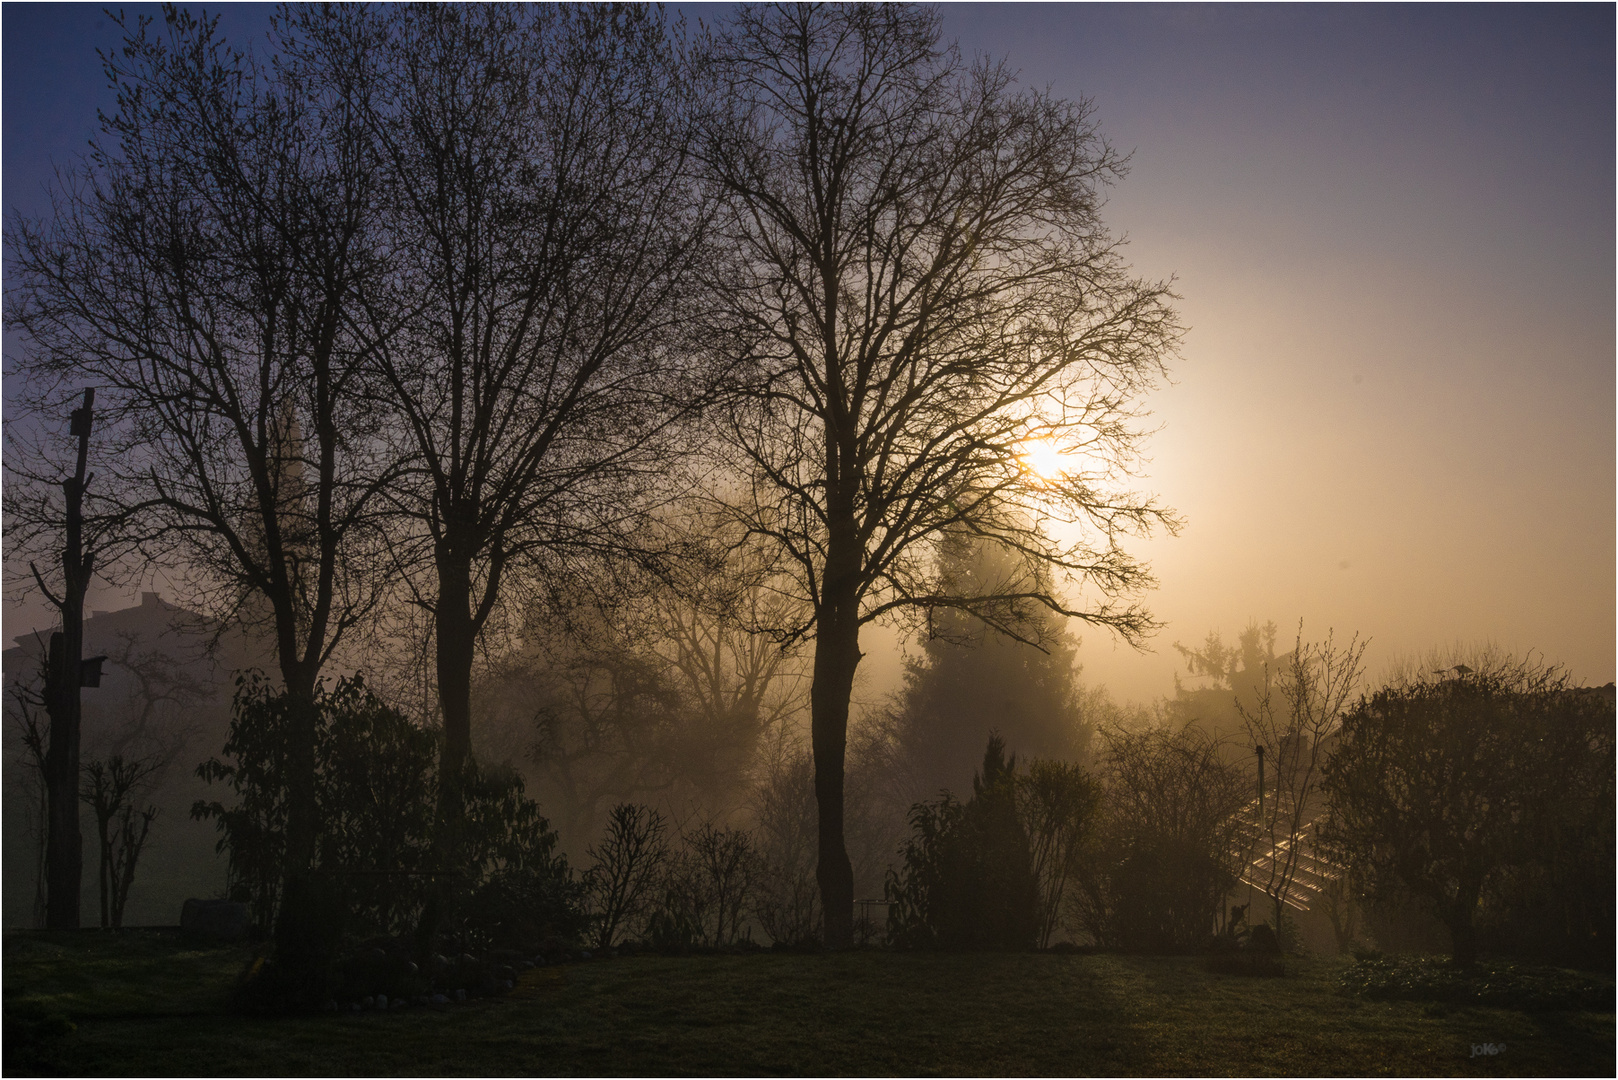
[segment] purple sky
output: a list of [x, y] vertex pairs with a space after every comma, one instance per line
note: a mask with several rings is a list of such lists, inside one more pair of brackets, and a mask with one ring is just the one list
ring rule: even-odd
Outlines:
[[[1162, 583], [1150, 605], [1169, 624], [1148, 655], [1117, 648], [1101, 633], [1085, 634], [1085, 677], [1136, 701], [1171, 692], [1177, 657], [1170, 646], [1273, 618], [1287, 640], [1300, 617], [1308, 634], [1370, 635], [1372, 674], [1415, 650], [1486, 640], [1566, 662], [1589, 683], [1615, 677], [1614, 7], [1610, 6], [1130, 6], [945, 5], [944, 30], [968, 52], [1006, 58], [1027, 83], [1095, 102], [1104, 131], [1134, 159], [1106, 214], [1143, 276], [1175, 276], [1189, 333], [1171, 385], [1155, 395], [1151, 472], [1141, 483], [1189, 519], [1183, 535], [1144, 545]], [[119, 39], [98, 5], [5, 4], [0, 14], [5, 209], [38, 214], [52, 169], [81, 152], [107, 94], [95, 50]], [[223, 5], [227, 28], [245, 36], [267, 25], [267, 5]], [[865, 694], [886, 690], [897, 665], [873, 639]], [[7, 605], [7, 640], [39, 617]]]

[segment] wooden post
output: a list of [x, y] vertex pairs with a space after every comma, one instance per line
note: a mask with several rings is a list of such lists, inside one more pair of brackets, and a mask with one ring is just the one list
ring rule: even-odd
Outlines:
[[1265, 760], [1265, 748], [1262, 744], [1256, 747], [1258, 774], [1259, 819], [1261, 830], [1264, 826], [1264, 822]]
[[72, 411], [70, 433], [79, 437], [75, 475], [62, 483], [66, 505], [65, 540], [62, 558], [63, 595], [59, 598], [45, 592], [60, 612], [63, 630], [51, 635], [45, 696], [51, 726], [46, 765], [48, 811], [46, 865], [46, 926], [50, 929], [74, 929], [79, 926], [82, 871], [82, 839], [79, 824], [80, 708], [83, 650], [83, 604], [92, 572], [93, 555], [83, 552], [82, 505], [84, 491], [89, 481], [85, 473], [95, 389], [85, 389], [82, 408]]

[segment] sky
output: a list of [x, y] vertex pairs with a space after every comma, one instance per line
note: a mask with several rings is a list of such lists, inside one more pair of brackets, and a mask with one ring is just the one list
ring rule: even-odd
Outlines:
[[[957, 5], [942, 7], [944, 32], [968, 54], [1005, 60], [1027, 85], [1091, 101], [1107, 139], [1132, 157], [1103, 214], [1142, 277], [1173, 278], [1187, 334], [1169, 383], [1151, 396], [1150, 463], [1140, 483], [1186, 519], [1182, 533], [1134, 545], [1160, 581], [1146, 602], [1165, 627], [1142, 653], [1082, 628], [1084, 679], [1141, 703], [1172, 693], [1178, 643], [1197, 644], [1213, 629], [1230, 639], [1251, 621], [1276, 621], [1286, 642], [1302, 619], [1304, 638], [1368, 636], [1370, 675], [1423, 650], [1487, 641], [1563, 663], [1588, 684], [1615, 678], [1614, 10], [1613, 6]], [[0, 196], [7, 213], [41, 214], [52, 170], [80, 154], [108, 97], [96, 52], [120, 40], [99, 4], [4, 4], [0, 14]], [[899, 668], [891, 636], [871, 636], [863, 696], [892, 687]], [[266, 5], [222, 5], [226, 29], [237, 36], [263, 32]], [[37, 606], [4, 608], [6, 639], [41, 621]], [[92, 607], [115, 608], [138, 597], [92, 597]], [[709, 18], [723, 9], [691, 5], [688, 15]]]

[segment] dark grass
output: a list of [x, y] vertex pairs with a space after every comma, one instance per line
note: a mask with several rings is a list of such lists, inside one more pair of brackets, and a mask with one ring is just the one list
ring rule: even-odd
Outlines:
[[[1613, 1075], [1615, 1022], [1611, 1012], [1542, 1012], [1404, 1001], [1366, 1001], [1339, 988], [1345, 963], [1289, 958], [1285, 978], [1253, 978], [1208, 972], [1199, 958], [1098, 955], [940, 955], [884, 953], [623, 958], [539, 969], [525, 975], [512, 995], [450, 1008], [281, 1019], [236, 1017], [224, 1011], [228, 993], [248, 956], [246, 949], [198, 947], [170, 931], [115, 934], [10, 934], [5, 939], [6, 1074], [102, 1075], [797, 1075], [1273, 1075]], [[1473, 1057], [1473, 1043], [1504, 1046], [1504, 1051]]]

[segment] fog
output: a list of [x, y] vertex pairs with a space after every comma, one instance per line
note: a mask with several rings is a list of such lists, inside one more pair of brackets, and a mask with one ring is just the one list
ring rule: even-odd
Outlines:
[[[880, 896], [917, 801], [970, 793], [992, 734], [1019, 758], [1098, 764], [1106, 737], [1193, 724], [1213, 737], [1238, 733], [1239, 679], [1193, 672], [1187, 653], [1274, 623], [1272, 645], [1256, 662], [1281, 663], [1297, 641], [1367, 641], [1361, 690], [1372, 691], [1418, 663], [1435, 666], [1489, 648], [1562, 666], [1584, 686], [1613, 682], [1615, 639], [1613, 79], [1611, 9], [1218, 9], [960, 5], [943, 8], [943, 29], [967, 53], [1006, 57], [1026, 85], [1093, 102], [1103, 134], [1130, 159], [1101, 210], [1137, 275], [1170, 281], [1186, 335], [1142, 405], [1143, 454], [1132, 482], [1182, 518], [1183, 529], [1120, 541], [1156, 578], [1142, 602], [1157, 626], [1137, 648], [1084, 618], [1021, 623], [1022, 644], [967, 616], [954, 627], [884, 619], [863, 628], [849, 718], [847, 833], [858, 898]], [[483, 768], [522, 776], [575, 868], [587, 867], [614, 805], [645, 803], [686, 833], [708, 825], [752, 828], [784, 874], [813, 879], [814, 810], [808, 698], [813, 637], [802, 635], [804, 592], [735, 562], [704, 568], [723, 585], [660, 574], [522, 580], [477, 641], [471, 698], [472, 755]], [[93, 51], [117, 39], [99, 15], [8, 5], [5, 14], [5, 187], [8, 212], [44, 214], [43, 184], [82, 147], [106, 101]], [[194, 766], [219, 751], [233, 671], [275, 665], [263, 640], [208, 666], [205, 721], [142, 792], [161, 807], [148, 874], [135, 887], [130, 919], [166, 923], [187, 895], [226, 888], [211, 828], [188, 819], [192, 799], [221, 796], [194, 783]], [[437, 727], [428, 648], [367, 624], [326, 673], [362, 672], [416, 723]], [[189, 613], [221, 615], [220, 598], [191, 588], [190, 566], [130, 563], [92, 586], [89, 609], [150, 608], [143, 591]], [[8, 803], [6, 925], [31, 922], [32, 885], [27, 811]], [[4, 623], [8, 645], [56, 623], [8, 544]], [[107, 733], [130, 711], [125, 663], [88, 716]], [[26, 755], [8, 727], [6, 792], [25, 795]], [[374, 615], [375, 626], [418, 618], [397, 592]], [[1105, 598], [1060, 579], [1052, 587], [1081, 611]], [[7, 681], [26, 677], [30, 656], [7, 652]], [[7, 376], [29, 360], [8, 328]], [[251, 29], [254, 8], [228, 14]]]

